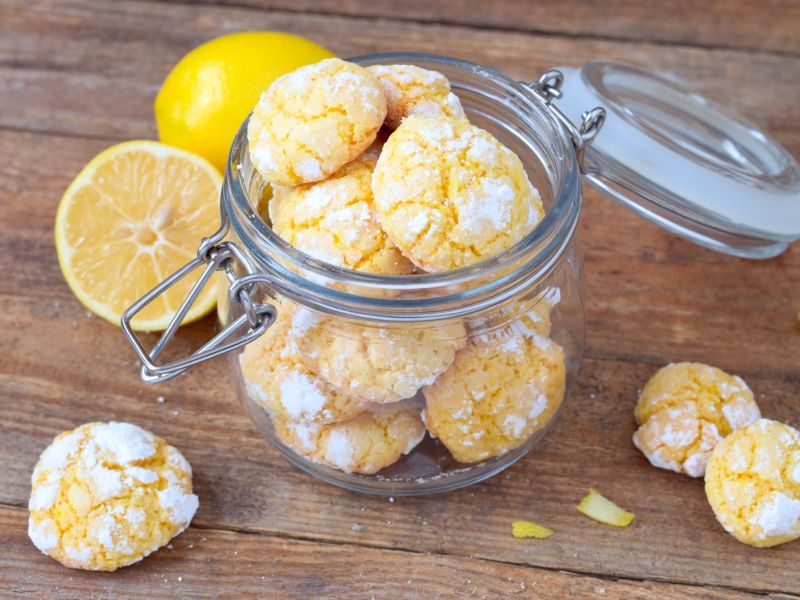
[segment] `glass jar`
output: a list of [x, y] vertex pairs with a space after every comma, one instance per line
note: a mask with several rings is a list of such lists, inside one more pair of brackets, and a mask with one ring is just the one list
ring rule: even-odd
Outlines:
[[[695, 242], [733, 254], [755, 257], [774, 255], [800, 234], [796, 204], [800, 169], [786, 152], [755, 128], [737, 129], [735, 145], [725, 138], [718, 111], [670, 81], [625, 66], [589, 65], [573, 77], [573, 94], [591, 106], [599, 97], [593, 92], [623, 75], [637, 102], [623, 102], [623, 95], [606, 94], [613, 144], [589, 147], [606, 114], [601, 107], [581, 115], [574, 99], [564, 102], [561, 71], [546, 72], [535, 85], [517, 82], [491, 69], [449, 58], [417, 54], [385, 54], [351, 59], [360, 64], [410, 64], [444, 73], [472, 123], [488, 131], [519, 156], [545, 207], [545, 217], [524, 239], [498, 255], [477, 264], [444, 273], [388, 276], [352, 271], [321, 262], [291, 246], [271, 230], [267, 209], [271, 189], [250, 164], [245, 123], [233, 142], [221, 195], [222, 229], [202, 242], [196, 258], [137, 302], [123, 316], [122, 325], [143, 364], [142, 379], [153, 383], [178, 375], [197, 362], [228, 353], [240, 401], [261, 432], [294, 465], [326, 481], [353, 490], [389, 495], [414, 495], [457, 489], [494, 475], [527, 454], [551, 426], [580, 369], [585, 335], [582, 265], [576, 232], [581, 206], [581, 168], [587, 181], [642, 215]], [[196, 297], [218, 270], [224, 271], [218, 293], [219, 334], [190, 357], [167, 364], [155, 363]], [[202, 267], [192, 291], [153, 350], [146, 351], [129, 326], [134, 315], [169, 286]], [[699, 165], [712, 147], [720, 149], [706, 174], [698, 173], [693, 182], [733, 185], [717, 213], [691, 184], [667, 189], [663, 173], [655, 173], [662, 160]], [[759, 148], [763, 170], [754, 187], [761, 205], [770, 207], [772, 219], [755, 230], [739, 223], [729, 200], [747, 200], [750, 180], [742, 180], [739, 149]], [[627, 121], [636, 112], [646, 115], [634, 149]], [[631, 151], [644, 166], [632, 172], [625, 166]]]
[[[580, 253], [575, 232], [581, 205], [580, 175], [571, 142], [547, 109], [526, 86], [488, 69], [450, 59], [417, 55], [357, 57], [358, 64], [411, 63], [446, 75], [472, 123], [492, 133], [520, 157], [545, 206], [545, 219], [524, 239], [498, 256], [468, 267], [444, 273], [388, 276], [357, 272], [320, 262], [287, 244], [270, 229], [268, 212], [259, 206], [269, 188], [250, 163], [245, 125], [234, 141], [222, 194], [223, 209], [231, 223], [228, 236], [270, 280], [264, 290], [278, 310], [274, 329], [230, 359], [242, 404], [263, 434], [295, 465], [325, 480], [350, 489], [394, 495], [428, 493], [455, 489], [484, 479], [509, 466], [530, 451], [552, 423], [579, 369], [584, 345], [584, 313]], [[227, 281], [222, 280], [218, 313], [223, 327], [242, 315], [241, 304], [228, 301]], [[420, 412], [425, 420], [438, 439], [426, 434]]]

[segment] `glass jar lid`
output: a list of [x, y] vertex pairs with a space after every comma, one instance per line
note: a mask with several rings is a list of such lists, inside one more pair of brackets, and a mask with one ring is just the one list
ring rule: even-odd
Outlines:
[[551, 101], [574, 123], [580, 123], [587, 107], [600, 106], [606, 110], [606, 119], [602, 129], [584, 150], [583, 167], [586, 181], [610, 197], [664, 228], [694, 242], [724, 253], [750, 258], [768, 258], [782, 253], [792, 241], [800, 238], [800, 167], [781, 145], [754, 126], [725, 112], [704, 97], [686, 90], [675, 80], [620, 63], [592, 61], [579, 68], [562, 68], [563, 84]]

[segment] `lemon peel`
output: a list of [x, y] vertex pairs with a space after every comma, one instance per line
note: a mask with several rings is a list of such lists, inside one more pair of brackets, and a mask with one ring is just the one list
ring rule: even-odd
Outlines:
[[618, 527], [626, 527], [634, 520], [635, 514], [625, 510], [603, 496], [598, 491], [593, 488], [589, 488], [589, 492], [581, 501], [577, 506], [577, 510], [586, 516], [598, 522]]

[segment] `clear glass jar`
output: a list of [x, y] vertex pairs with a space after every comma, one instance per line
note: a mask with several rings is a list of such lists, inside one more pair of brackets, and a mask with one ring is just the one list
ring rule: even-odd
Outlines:
[[[326, 481], [354, 490], [391, 495], [422, 494], [456, 489], [492, 476], [527, 454], [552, 423], [580, 368], [585, 332], [581, 258], [576, 233], [581, 203], [580, 174], [572, 142], [543, 101], [528, 87], [490, 69], [452, 59], [418, 54], [363, 56], [352, 60], [360, 64], [405, 63], [439, 71], [448, 77], [471, 122], [493, 134], [520, 157], [545, 206], [546, 217], [527, 237], [501, 254], [483, 262], [446, 273], [384, 276], [338, 268], [314, 259], [287, 244], [271, 230], [265, 208], [269, 187], [250, 165], [245, 124], [233, 143], [222, 193], [222, 209], [230, 223], [227, 240], [237, 246], [269, 285], [260, 285], [256, 302], [270, 302], [277, 308], [277, 320], [263, 336], [229, 358], [242, 403], [261, 432], [291, 463]], [[242, 316], [242, 304], [229, 302], [228, 282], [221, 277], [218, 314], [223, 327]], [[422, 418], [437, 438], [424, 430]]]

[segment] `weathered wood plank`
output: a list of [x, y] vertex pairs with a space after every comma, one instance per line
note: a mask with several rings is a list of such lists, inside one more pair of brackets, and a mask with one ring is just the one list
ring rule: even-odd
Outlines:
[[[578, 65], [593, 58], [622, 60], [683, 76], [692, 87], [724, 102], [731, 109], [751, 116], [796, 153], [800, 153], [800, 125], [795, 117], [796, 81], [800, 79], [800, 57], [680, 47], [509, 32], [483, 31], [461, 27], [257, 11], [239, 8], [122, 2], [97, 5], [84, 0], [67, 3], [13, 2], [0, 9], [0, 125], [83, 135], [126, 137], [155, 136], [151, 100], [171, 66], [188, 50], [206, 40], [225, 33], [247, 29], [276, 29], [297, 33], [316, 40], [344, 56], [379, 51], [417, 51], [447, 54], [489, 65], [521, 79], [534, 79], [539, 73], [553, 66]], [[769, 102], [765, 102], [765, 90], [769, 90]]]
[[462, 24], [480, 28], [497, 28], [587, 37], [600, 37], [729, 48], [764, 50], [785, 53], [800, 53], [797, 29], [800, 18], [800, 5], [790, 0], [772, 0], [757, 2], [742, 0], [616, 0], [599, 3], [589, 0], [496, 0], [489, 2], [474, 0], [453, 0], [431, 3], [424, 0], [407, 0], [403, 2], [376, 2], [369, 0], [221, 0], [189, 0], [196, 4], [216, 4], [317, 13], [344, 14], [359, 17], [380, 17], [425, 22]]
[[[135, 565], [111, 574], [69, 571], [36, 551], [26, 536], [27, 511], [0, 505], [0, 573], [10, 573], [11, 577], [0, 579], [0, 593], [5, 598], [44, 597], [55, 599], [91, 595], [92, 598], [114, 598], [138, 595], [151, 599], [220, 597], [378, 599], [425, 598], [583, 598], [596, 594], [609, 599], [669, 600], [725, 598], [737, 599], [756, 598], [752, 594], [719, 588], [705, 588], [650, 582], [623, 581], [590, 577], [468, 558], [367, 548], [350, 544], [327, 544], [226, 531], [191, 528], [158, 553]], [[536, 545], [529, 541], [517, 541], [519, 545]]]
[[[116, 419], [139, 423], [172, 441], [192, 463], [201, 506], [195, 523], [210, 528], [245, 530], [338, 542], [474, 557], [535, 566], [617, 576], [800, 593], [800, 575], [794, 567], [798, 548], [791, 544], [764, 551], [739, 544], [717, 525], [705, 499], [702, 482], [655, 469], [630, 445], [636, 391], [653, 370], [649, 364], [587, 360], [578, 386], [567, 402], [558, 423], [532, 455], [493, 480], [464, 491], [439, 496], [392, 501], [340, 491], [295, 470], [261, 440], [237, 405], [223, 362], [209, 363], [188, 376], [156, 388], [142, 386], [133, 367], [133, 356], [118, 331], [67, 300], [54, 308], [51, 299], [0, 295], [0, 325], [6, 349], [0, 371], [0, 453], [5, 459], [0, 503], [24, 506], [29, 492], [29, 474], [38, 454], [56, 433], [85, 421]], [[573, 507], [591, 484], [638, 514], [633, 526], [626, 529], [609, 528], [585, 519]], [[793, 403], [797, 382], [748, 376], [759, 397], [765, 414], [800, 426]], [[537, 520], [553, 528], [558, 534], [535, 546], [518, 544], [509, 534], [510, 521], [522, 518]], [[186, 329], [180, 336], [179, 351], [211, 333], [212, 324], [207, 320]]]

